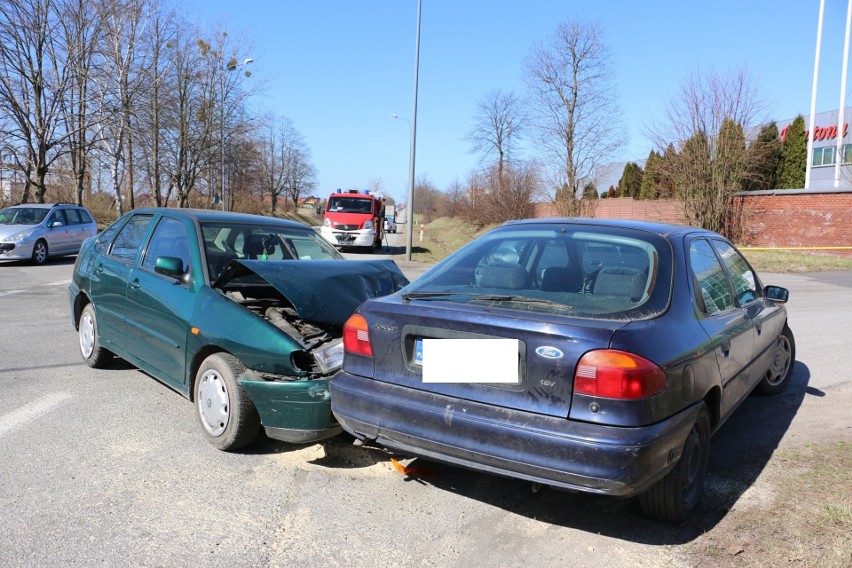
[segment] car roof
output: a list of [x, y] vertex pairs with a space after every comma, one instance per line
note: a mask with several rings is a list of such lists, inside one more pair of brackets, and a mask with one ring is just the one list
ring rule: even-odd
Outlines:
[[142, 208], [133, 210], [133, 213], [147, 213], [151, 214], [166, 213], [181, 215], [196, 220], [201, 223], [213, 221], [217, 222], [254, 223], [262, 222], [268, 224], [273, 223], [278, 225], [294, 227], [309, 228], [306, 224], [295, 221], [273, 217], [243, 213], [217, 210], [199, 209], [177, 208]]
[[83, 208], [83, 207], [75, 204], [63, 203], [21, 203], [12, 206], [9, 208], [28, 208], [49, 209], [60, 206], [65, 207], [70, 207]]
[[577, 218], [537, 218], [509, 221], [500, 226], [538, 225], [543, 224], [559, 224], [586, 225], [594, 227], [610, 227], [632, 229], [655, 233], [665, 237], [671, 237], [695, 232], [713, 235], [718, 234], [711, 231], [686, 225], [680, 225], [657, 222], [621, 219]]

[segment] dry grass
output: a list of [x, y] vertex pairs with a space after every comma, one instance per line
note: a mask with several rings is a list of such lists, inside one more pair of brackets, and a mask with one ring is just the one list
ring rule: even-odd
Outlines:
[[852, 565], [852, 452], [851, 442], [837, 442], [829, 444], [812, 444], [802, 448], [777, 452], [754, 487], [773, 496], [758, 506], [734, 507], [720, 523], [684, 549], [690, 566], [759, 567], [794, 566], [821, 568], [847, 568]]
[[784, 250], [750, 250], [746, 248], [741, 251], [758, 272], [788, 273], [793, 272], [812, 272], [846, 270], [852, 270], [852, 255], [841, 256], [825, 252], [803, 252]]

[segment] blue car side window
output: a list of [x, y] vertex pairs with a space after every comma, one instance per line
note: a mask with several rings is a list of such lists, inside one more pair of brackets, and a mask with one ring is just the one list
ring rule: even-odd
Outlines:
[[700, 304], [703, 304], [703, 311], [709, 315], [730, 309], [734, 307], [733, 294], [724, 270], [709, 243], [703, 239], [696, 239], [690, 245], [690, 263], [700, 295]]

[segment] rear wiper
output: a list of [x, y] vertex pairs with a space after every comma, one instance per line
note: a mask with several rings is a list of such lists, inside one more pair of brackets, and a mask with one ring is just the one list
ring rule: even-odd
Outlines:
[[489, 301], [534, 304], [542, 304], [562, 307], [568, 309], [573, 309], [573, 306], [552, 301], [545, 299], [514, 295], [479, 295], [471, 297], [472, 300]]
[[461, 292], [412, 292], [401, 295], [404, 302], [408, 302], [413, 299], [425, 299], [446, 297], [449, 296], [470, 295], [469, 293]]

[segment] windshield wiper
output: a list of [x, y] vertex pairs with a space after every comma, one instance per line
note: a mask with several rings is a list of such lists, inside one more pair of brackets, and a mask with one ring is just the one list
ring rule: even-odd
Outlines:
[[412, 292], [402, 295], [403, 301], [408, 302], [413, 299], [426, 299], [445, 298], [451, 296], [458, 296], [467, 297], [475, 301], [508, 302], [522, 304], [539, 304], [548, 305], [565, 309], [572, 310], [573, 306], [556, 302], [550, 300], [516, 295], [481, 294], [477, 295], [467, 292]]
[[540, 304], [563, 308], [569, 310], [573, 310], [573, 306], [545, 299], [524, 296], [512, 295], [502, 295], [493, 294], [489, 295], [480, 295], [474, 296], [470, 299], [484, 301], [507, 302], [521, 304]]
[[401, 295], [404, 302], [408, 302], [413, 299], [425, 299], [438, 298], [450, 296], [457, 296], [462, 295], [469, 296], [471, 293], [459, 292], [412, 292]]

